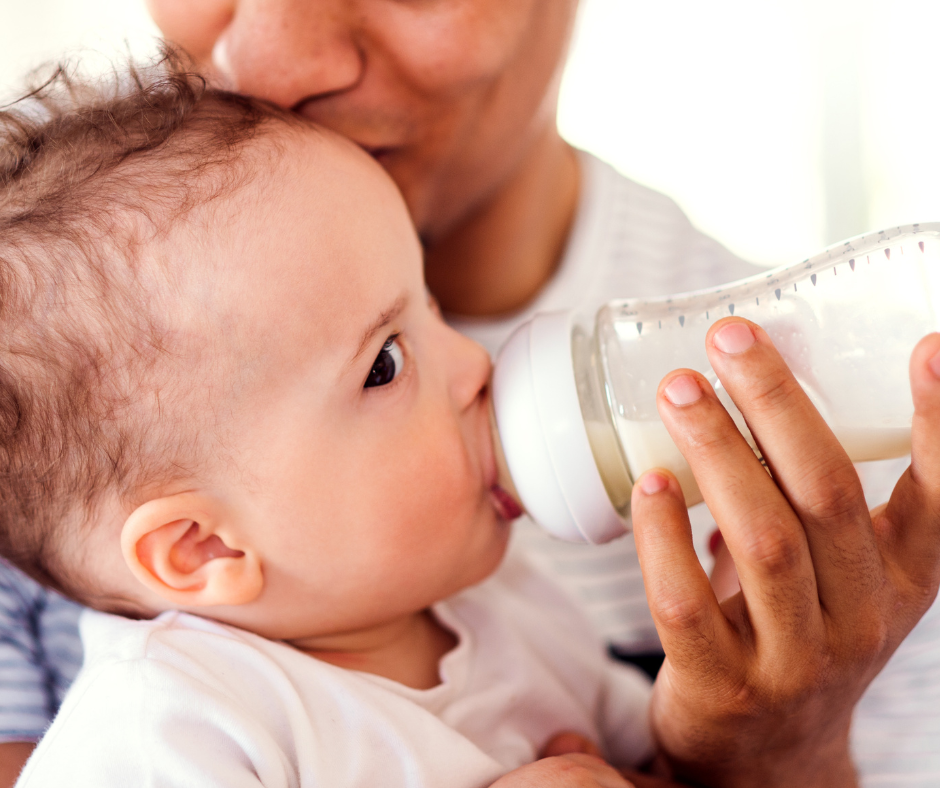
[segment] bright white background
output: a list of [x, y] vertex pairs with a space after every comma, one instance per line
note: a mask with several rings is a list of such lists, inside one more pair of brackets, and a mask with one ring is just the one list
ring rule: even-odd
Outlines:
[[[940, 219], [940, 70], [935, 31], [940, 28], [940, 3], [926, 0], [664, 0], [583, 0], [581, 20], [563, 86], [559, 123], [566, 138], [608, 160], [627, 175], [673, 196], [700, 227], [746, 258], [769, 265], [797, 261], [827, 244], [858, 233], [901, 223]], [[155, 31], [140, 0], [0, 0], [0, 94], [10, 96], [29, 67], [83, 46], [111, 52], [126, 42], [137, 53], [150, 52]]]

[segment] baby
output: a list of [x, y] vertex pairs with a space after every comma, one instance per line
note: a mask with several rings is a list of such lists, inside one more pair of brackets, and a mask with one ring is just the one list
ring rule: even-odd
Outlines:
[[442, 323], [423, 285], [420, 246], [396, 187], [377, 164], [353, 144], [258, 102], [206, 88], [170, 60], [155, 71], [135, 72], [112, 91], [54, 80], [27, 106], [0, 117], [0, 552], [26, 572], [92, 608], [81, 624], [87, 660], [61, 711], [20, 777], [22, 786], [482, 786], [534, 759], [553, 734], [570, 729], [596, 741], [614, 765], [637, 765], [652, 756], [646, 713], [649, 685], [638, 673], [608, 660], [591, 629], [562, 594], [518, 560], [504, 562], [512, 510], [498, 486], [487, 412], [487, 353]]

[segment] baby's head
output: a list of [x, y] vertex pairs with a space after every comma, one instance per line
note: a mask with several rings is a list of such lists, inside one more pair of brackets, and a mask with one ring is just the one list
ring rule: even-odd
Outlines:
[[504, 553], [508, 529], [491, 494], [496, 478], [485, 403], [489, 361], [483, 350], [444, 325], [429, 300], [422, 281], [421, 249], [400, 196], [381, 168], [357, 147], [266, 105], [204, 87], [171, 60], [122, 80], [116, 92], [57, 81], [0, 118], [0, 550], [29, 574], [94, 607], [143, 617], [173, 607], [212, 616], [275, 638], [311, 643], [320, 636], [373, 626], [416, 611], [490, 574]]

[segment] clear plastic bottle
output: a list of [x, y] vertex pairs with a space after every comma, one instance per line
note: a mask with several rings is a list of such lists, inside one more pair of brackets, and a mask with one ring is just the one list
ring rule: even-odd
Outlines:
[[676, 368], [696, 368], [709, 380], [745, 438], [757, 450], [742, 417], [710, 367], [705, 351], [705, 332], [719, 319], [734, 314], [762, 325], [853, 461], [884, 459], [909, 454], [913, 408], [907, 366], [915, 344], [926, 334], [940, 329], [940, 227], [939, 223], [906, 226], [854, 238], [807, 260], [715, 289], [660, 299], [613, 301], [598, 312], [593, 335], [584, 330], [566, 313], [541, 314], [518, 329], [500, 353], [492, 379], [494, 414], [504, 460], [515, 493], [532, 517], [555, 536], [574, 541], [604, 542], [624, 532], [633, 480], [652, 467], [666, 467], [677, 476], [689, 506], [701, 501], [701, 494], [687, 463], [674, 445], [658, 415], [655, 397], [660, 379]]

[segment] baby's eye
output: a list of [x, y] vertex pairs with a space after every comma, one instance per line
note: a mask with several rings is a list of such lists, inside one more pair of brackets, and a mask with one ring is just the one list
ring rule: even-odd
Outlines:
[[363, 387], [373, 387], [386, 385], [394, 380], [402, 370], [404, 365], [404, 359], [402, 350], [396, 334], [387, 339], [377, 357]]

